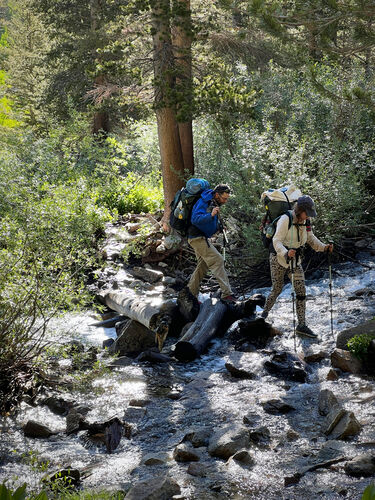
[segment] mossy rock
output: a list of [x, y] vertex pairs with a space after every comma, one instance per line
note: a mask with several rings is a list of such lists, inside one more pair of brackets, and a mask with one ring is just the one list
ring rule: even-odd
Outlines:
[[342, 331], [338, 334], [336, 342], [336, 347], [345, 350], [349, 350], [347, 344], [349, 340], [355, 336], [364, 334], [369, 335], [375, 335], [375, 319], [369, 321]]

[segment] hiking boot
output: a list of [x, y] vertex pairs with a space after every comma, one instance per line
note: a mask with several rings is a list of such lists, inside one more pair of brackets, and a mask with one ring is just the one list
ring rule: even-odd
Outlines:
[[296, 332], [297, 334], [305, 336], [312, 338], [318, 338], [318, 335], [313, 332], [307, 325], [297, 325]]
[[222, 301], [227, 302], [236, 302], [236, 299], [231, 295], [227, 295], [229, 296], [221, 297], [221, 299]]
[[267, 311], [263, 311], [261, 314], [261, 318], [266, 319], [268, 317], [268, 313]]

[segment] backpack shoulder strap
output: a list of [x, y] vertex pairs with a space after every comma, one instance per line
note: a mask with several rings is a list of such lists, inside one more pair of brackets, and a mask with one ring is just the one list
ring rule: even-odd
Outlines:
[[289, 209], [286, 213], [288, 216], [289, 217], [288, 228], [289, 229], [291, 228], [293, 221], [293, 217], [291, 209], [290, 211]]

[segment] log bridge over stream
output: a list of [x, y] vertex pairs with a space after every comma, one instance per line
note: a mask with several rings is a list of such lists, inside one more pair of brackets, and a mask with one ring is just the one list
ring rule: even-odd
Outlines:
[[[197, 300], [186, 287], [179, 294], [176, 300], [149, 299], [143, 296], [131, 295], [126, 292], [111, 292], [105, 296], [104, 301], [109, 308], [128, 318], [138, 322], [155, 333], [155, 339], [160, 352], [168, 335], [178, 338], [172, 355], [180, 361], [190, 361], [196, 358], [204, 352], [212, 338], [223, 333], [236, 321], [242, 318], [255, 318], [256, 305], [264, 305], [264, 297], [258, 294], [245, 300], [234, 303], [227, 303], [217, 298], [208, 298], [200, 305]], [[259, 330], [259, 320], [256, 326]], [[266, 323], [262, 320], [262, 324]]]

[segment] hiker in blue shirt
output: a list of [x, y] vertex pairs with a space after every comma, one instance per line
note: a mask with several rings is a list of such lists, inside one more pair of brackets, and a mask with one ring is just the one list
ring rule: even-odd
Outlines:
[[198, 296], [200, 284], [205, 276], [208, 270], [210, 270], [218, 282], [221, 289], [221, 296], [222, 300], [229, 302], [235, 301], [230, 285], [228, 276], [225, 267], [224, 258], [212, 244], [208, 239], [220, 230], [221, 223], [219, 217], [220, 211], [220, 207], [226, 203], [230, 196], [230, 187], [224, 184], [219, 184], [213, 189], [206, 189], [193, 207], [191, 218], [191, 224], [188, 230], [188, 242], [194, 250], [197, 260], [197, 265], [192, 275], [188, 284], [188, 288], [194, 296]]

